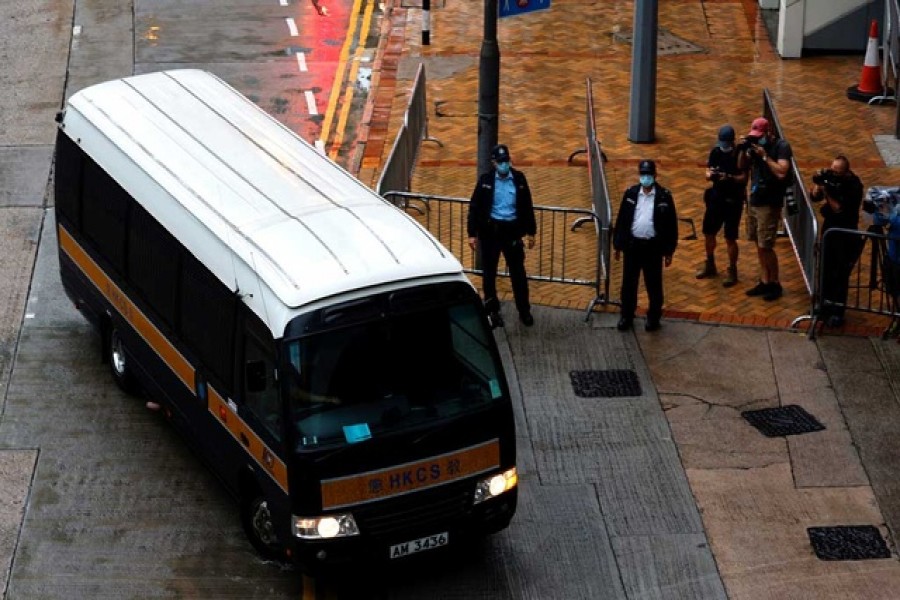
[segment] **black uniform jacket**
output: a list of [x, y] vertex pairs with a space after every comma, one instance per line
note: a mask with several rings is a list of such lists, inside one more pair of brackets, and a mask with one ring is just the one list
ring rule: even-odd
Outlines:
[[[670, 256], [674, 254], [678, 240], [678, 230], [676, 209], [673, 198], [668, 189], [654, 183], [655, 192], [653, 221], [658, 243], [663, 256]], [[627, 250], [632, 240], [632, 228], [640, 185], [633, 185], [625, 193], [615, 222], [613, 242], [614, 249], [621, 251]]]
[[[467, 232], [469, 237], [482, 237], [490, 231], [490, 216], [494, 198], [495, 170], [492, 170], [480, 176], [472, 195], [467, 222]], [[536, 224], [531, 193], [525, 176], [522, 172], [515, 169], [510, 169], [516, 189], [516, 219], [514, 223], [516, 235], [520, 237], [527, 235], [536, 235]]]

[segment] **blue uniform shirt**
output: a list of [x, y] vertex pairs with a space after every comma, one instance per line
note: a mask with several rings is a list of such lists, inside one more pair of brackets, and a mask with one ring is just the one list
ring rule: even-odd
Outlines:
[[494, 195], [494, 200], [490, 215], [492, 219], [504, 221], [512, 221], [516, 219], [516, 192], [514, 180], [511, 173], [506, 177], [502, 177], [495, 172]]

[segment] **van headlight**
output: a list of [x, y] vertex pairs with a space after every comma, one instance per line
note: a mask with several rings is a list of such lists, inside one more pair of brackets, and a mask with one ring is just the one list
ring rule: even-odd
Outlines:
[[517, 473], [517, 469], [514, 467], [504, 472], [485, 478], [477, 482], [474, 495], [474, 504], [478, 504], [482, 502], [498, 496], [516, 487], [518, 479]]
[[293, 535], [302, 539], [312, 539], [317, 540], [338, 538], [359, 535], [359, 530], [351, 513], [314, 517], [302, 517], [292, 516], [292, 527]]

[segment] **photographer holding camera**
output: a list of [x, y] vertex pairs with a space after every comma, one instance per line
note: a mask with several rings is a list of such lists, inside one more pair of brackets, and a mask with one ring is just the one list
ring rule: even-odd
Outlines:
[[705, 211], [702, 226], [705, 241], [706, 261], [696, 274], [696, 278], [700, 279], [717, 276], [714, 254], [717, 234], [724, 226], [724, 234], [729, 262], [727, 273], [722, 285], [727, 288], [734, 286], [738, 282], [737, 265], [739, 250], [737, 242], [740, 222], [746, 195], [747, 171], [738, 168], [738, 153], [735, 148], [735, 131], [729, 124], [719, 128], [717, 145], [712, 148], [707, 162], [706, 179], [713, 185], [704, 192]]
[[814, 202], [823, 202], [820, 211], [823, 218], [822, 232], [823, 238], [823, 269], [821, 299], [836, 304], [829, 305], [823, 304], [819, 317], [831, 327], [841, 326], [844, 321], [844, 305], [848, 297], [849, 278], [862, 250], [864, 240], [859, 236], [837, 233], [825, 237], [825, 233], [834, 228], [857, 230], [859, 220], [859, 212], [863, 199], [864, 188], [860, 179], [851, 171], [848, 158], [839, 154], [833, 160], [830, 168], [820, 169], [813, 175], [810, 199]]
[[783, 290], [779, 280], [779, 266], [774, 247], [786, 190], [792, 184], [790, 165], [792, 150], [787, 141], [776, 137], [767, 119], [759, 117], [752, 122], [750, 132], [741, 141], [737, 148], [739, 155], [738, 167], [745, 170], [749, 163], [751, 188], [747, 225], [749, 239], [756, 243], [760, 274], [758, 284], [745, 292], [749, 296], [762, 296], [765, 301], [774, 301], [782, 296]]

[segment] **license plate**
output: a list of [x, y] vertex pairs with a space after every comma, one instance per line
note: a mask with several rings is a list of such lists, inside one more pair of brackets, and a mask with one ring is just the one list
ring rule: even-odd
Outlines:
[[390, 558], [394, 559], [429, 550], [447, 545], [449, 537], [447, 532], [443, 532], [438, 534], [428, 536], [393, 545], [390, 548]]

